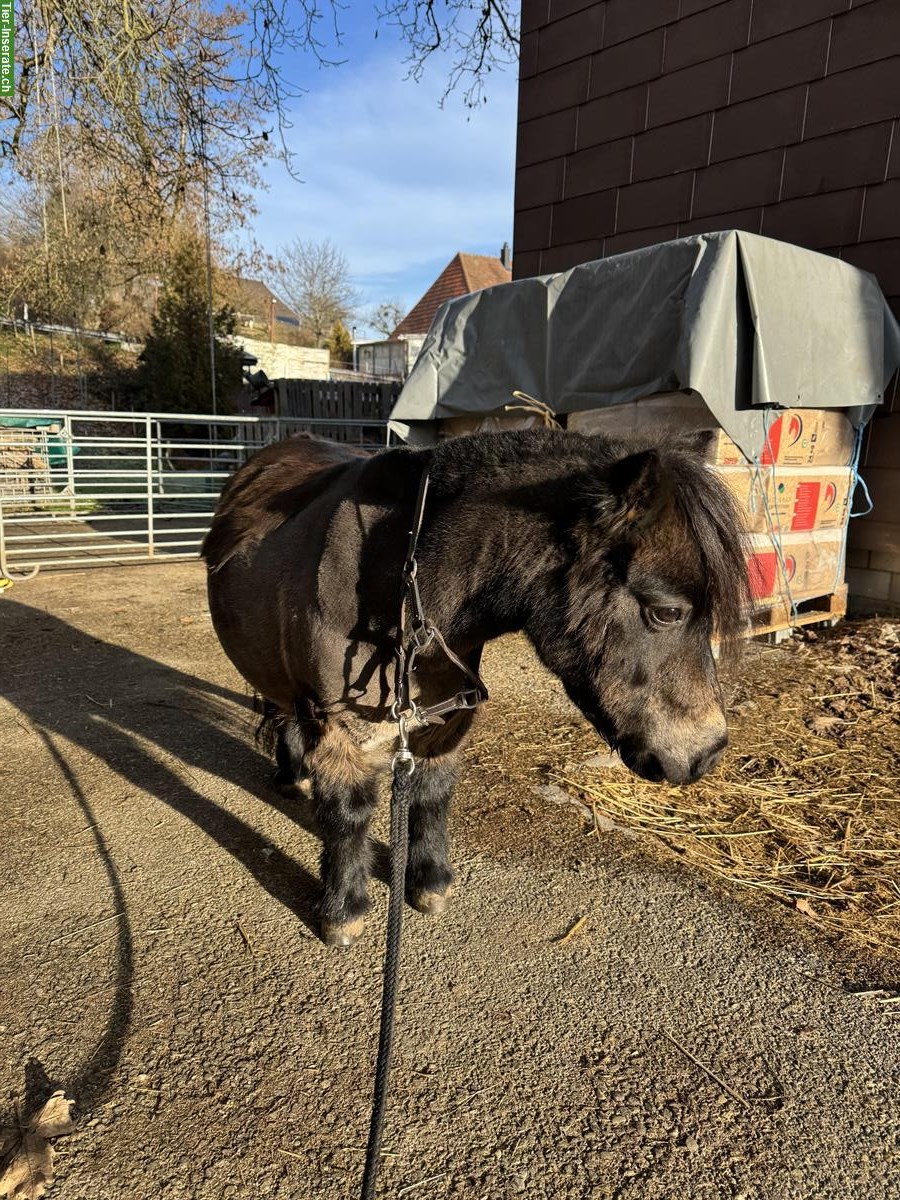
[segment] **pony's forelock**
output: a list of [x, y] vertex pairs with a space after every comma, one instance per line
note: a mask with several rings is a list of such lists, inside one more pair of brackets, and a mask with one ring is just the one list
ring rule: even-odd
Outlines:
[[655, 451], [659, 458], [660, 486], [674, 500], [677, 520], [681, 523], [691, 544], [696, 547], [706, 588], [706, 609], [723, 652], [735, 649], [746, 627], [751, 599], [746, 565], [747, 535], [738, 505], [731, 491], [704, 460], [704, 436], [695, 434], [673, 439], [662, 430], [655, 436], [624, 439], [545, 430], [531, 430], [514, 433], [484, 434], [471, 438], [449, 439], [435, 449], [432, 468], [436, 492], [448, 492], [484, 480], [528, 478], [528, 486], [538, 488], [563, 479], [566, 494], [573, 507], [596, 513], [607, 507], [612, 514], [617, 505], [610, 488], [612, 470], [617, 462], [646, 450]]
[[700, 556], [705, 577], [707, 610], [723, 652], [733, 651], [746, 629], [751, 601], [747, 561], [747, 531], [735, 497], [727, 486], [708, 465], [693, 454], [676, 449], [666, 456], [666, 464], [673, 473], [675, 483], [674, 494], [679, 514]]

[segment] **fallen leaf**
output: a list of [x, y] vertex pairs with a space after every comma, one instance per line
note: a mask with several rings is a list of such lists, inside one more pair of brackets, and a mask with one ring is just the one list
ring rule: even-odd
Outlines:
[[74, 1129], [71, 1113], [72, 1102], [67, 1099], [62, 1091], [57, 1091], [32, 1117], [24, 1128], [0, 1128], [0, 1196], [12, 1200], [40, 1200], [54, 1179], [53, 1161], [55, 1153], [48, 1140], [71, 1133]]
[[29, 1131], [44, 1138], [54, 1138], [68, 1134], [74, 1131], [74, 1124], [70, 1113], [74, 1103], [67, 1099], [63, 1091], [56, 1091], [29, 1123]]
[[827, 736], [834, 734], [841, 730], [845, 726], [845, 721], [839, 717], [822, 715], [814, 718], [809, 726], [815, 734]]
[[817, 914], [810, 901], [805, 898], [800, 898], [795, 903], [796, 910], [814, 920], [817, 918]]

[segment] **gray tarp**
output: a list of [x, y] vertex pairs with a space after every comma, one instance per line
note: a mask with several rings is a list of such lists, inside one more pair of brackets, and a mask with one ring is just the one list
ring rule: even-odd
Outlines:
[[412, 372], [391, 414], [395, 431], [413, 441], [431, 440], [437, 419], [498, 410], [520, 389], [562, 414], [624, 403], [661, 392], [691, 390], [700, 394], [717, 421], [751, 458], [764, 444], [764, 406], [843, 408], [857, 425], [868, 419], [900, 362], [900, 330], [874, 277], [835, 258], [744, 232], [730, 231], [689, 237], [577, 266], [566, 272], [493, 287], [447, 303], [439, 311]]

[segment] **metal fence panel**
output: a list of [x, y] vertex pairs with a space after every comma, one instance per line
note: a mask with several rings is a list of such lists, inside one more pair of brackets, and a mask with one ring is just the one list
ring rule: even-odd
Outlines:
[[2, 409], [0, 413], [0, 578], [27, 577], [41, 567], [80, 566], [197, 557], [225, 479], [256, 450], [298, 432], [311, 432], [374, 448], [387, 442], [387, 420], [374, 415], [349, 419], [337, 414], [333, 417], [217, 417], [195, 414], [123, 413], [64, 410]]

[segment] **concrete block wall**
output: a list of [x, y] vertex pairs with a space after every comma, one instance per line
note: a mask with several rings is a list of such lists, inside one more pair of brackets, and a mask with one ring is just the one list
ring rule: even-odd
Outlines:
[[258, 365], [255, 369], [262, 369], [270, 379], [283, 378], [296, 378], [325, 380], [329, 379], [330, 357], [327, 349], [301, 347], [242, 337], [233, 339], [258, 360]]
[[[847, 556], [847, 579], [849, 587], [851, 611], [864, 612], [900, 613], [900, 391], [896, 386], [887, 404], [887, 411], [875, 417], [867, 430], [861, 473], [869, 490], [874, 507], [870, 516], [851, 520]], [[856, 507], [860, 508], [865, 500], [860, 488], [857, 492]]]

